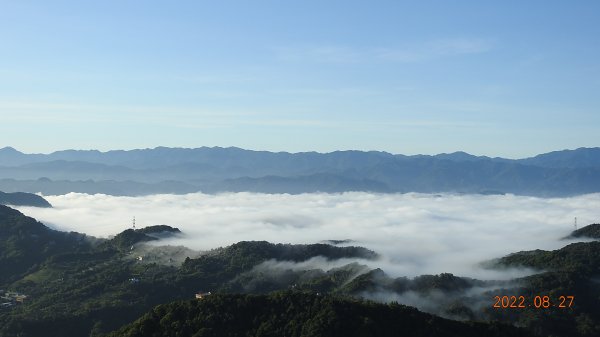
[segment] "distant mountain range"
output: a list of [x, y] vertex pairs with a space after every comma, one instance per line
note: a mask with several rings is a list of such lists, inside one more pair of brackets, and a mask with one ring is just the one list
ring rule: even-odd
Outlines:
[[13, 191], [41, 192], [45, 194], [61, 194], [71, 192], [100, 193], [119, 195], [141, 195], [159, 193], [173, 193], [243, 191], [273, 193], [342, 192], [348, 191], [393, 192], [513, 193], [523, 195], [550, 196], [564, 196], [600, 192], [600, 148], [583, 148], [553, 152], [517, 160], [473, 155], [462, 152], [446, 154], [409, 156], [384, 152], [342, 151], [327, 153], [308, 152], [298, 153], [254, 151], [237, 148], [203, 147], [194, 149], [162, 147], [127, 151], [66, 150], [47, 154], [25, 154], [10, 147], [0, 148], [0, 190]]

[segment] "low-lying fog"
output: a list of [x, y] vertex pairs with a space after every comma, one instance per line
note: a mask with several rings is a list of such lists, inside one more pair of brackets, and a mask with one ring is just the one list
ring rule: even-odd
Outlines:
[[120, 197], [71, 193], [66, 195], [45, 197], [54, 205], [53, 209], [20, 207], [21, 211], [56, 229], [82, 232], [93, 236], [108, 237], [131, 227], [131, 220], [135, 216], [138, 229], [149, 225], [164, 224], [179, 228], [185, 233], [185, 237], [162, 242], [163, 244], [182, 245], [199, 250], [207, 250], [245, 240], [264, 240], [276, 243], [315, 243], [331, 239], [352, 239], [350, 244], [367, 247], [381, 254], [382, 260], [367, 263], [372, 267], [380, 267], [393, 277], [450, 272], [456, 275], [487, 279], [504, 279], [522, 274], [527, 271], [502, 272], [485, 270], [477, 267], [479, 262], [518, 251], [536, 249], [558, 249], [569, 242], [559, 240], [573, 231], [573, 221], [576, 216], [580, 227], [599, 220], [600, 193], [568, 198], [540, 198], [509, 195], [500, 196], [468, 195], [390, 194], [361, 193], [284, 195], [278, 194], [234, 193], [220, 194], [156, 195], [141, 197]]

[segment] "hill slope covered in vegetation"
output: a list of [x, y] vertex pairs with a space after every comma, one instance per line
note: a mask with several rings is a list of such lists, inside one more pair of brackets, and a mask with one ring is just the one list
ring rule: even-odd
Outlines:
[[[574, 337], [593, 336], [600, 334], [599, 245], [597, 241], [573, 243], [555, 251], [535, 251], [515, 253], [489, 263], [495, 268], [526, 267], [537, 269], [537, 273], [527, 277], [505, 281], [484, 281], [447, 274], [392, 278], [380, 269], [366, 266], [378, 262], [378, 253], [361, 247], [314, 244], [296, 245], [271, 243], [263, 241], [246, 241], [204, 252], [195, 252], [184, 247], [155, 246], [162, 235], [186, 235], [175, 228], [164, 225], [125, 231], [110, 239], [96, 239], [79, 234], [55, 231], [11, 208], [0, 205], [0, 289], [10, 292], [8, 306], [0, 308], [0, 336], [100, 336], [116, 330], [147, 313], [142, 320], [118, 333], [132, 336], [144, 326], [159, 325], [156, 336], [195, 333], [202, 335], [279, 335], [283, 332], [290, 335], [316, 335], [337, 331], [350, 336], [357, 331], [385, 336], [395, 331], [410, 331], [410, 335], [447, 336], [458, 330], [464, 335], [523, 335], [523, 331], [496, 324], [466, 324], [446, 320], [432, 314], [471, 322], [476, 321], [505, 323], [526, 328], [533, 335]], [[494, 308], [495, 297], [523, 296], [528, 306], [521, 308]], [[534, 298], [545, 296], [557, 303], [561, 296], [572, 296], [574, 300], [568, 307], [534, 307]], [[422, 307], [426, 313], [393, 304], [387, 305], [358, 301], [361, 297], [387, 302], [397, 299]], [[197, 292], [213, 293], [201, 303], [189, 301]], [[338, 261], [335, 267], [322, 267], [324, 261]], [[17, 302], [15, 294], [26, 295], [25, 301]], [[245, 323], [239, 326], [230, 324], [235, 319]], [[401, 330], [396, 321], [406, 322]], [[169, 305], [152, 308], [173, 301], [180, 301]]]
[[486, 336], [490, 337], [531, 336], [526, 330], [500, 324], [468, 323], [452, 321], [421, 312], [413, 308], [397, 304], [382, 304], [297, 292], [285, 292], [266, 295], [211, 295], [200, 300], [179, 302], [158, 306], [135, 322], [110, 335], [110, 337], [205, 336], [287, 336], [291, 337], [328, 336], [360, 337], [377, 336], [404, 336], [451, 337]]

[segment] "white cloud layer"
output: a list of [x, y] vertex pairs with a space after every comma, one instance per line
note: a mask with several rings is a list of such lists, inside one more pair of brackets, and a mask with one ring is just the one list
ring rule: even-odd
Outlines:
[[187, 235], [164, 244], [182, 245], [199, 250], [207, 250], [245, 240], [265, 240], [275, 243], [314, 243], [329, 239], [350, 239], [355, 241], [350, 244], [367, 247], [383, 255], [380, 260], [369, 262], [370, 267], [380, 267], [393, 277], [450, 272], [458, 275], [485, 279], [505, 279], [519, 275], [528, 271], [503, 272], [484, 270], [477, 266], [482, 261], [502, 256], [516, 251], [538, 249], [557, 249], [569, 243], [560, 239], [573, 231], [573, 219], [577, 216], [580, 226], [598, 221], [599, 213], [600, 193], [568, 198], [549, 199], [508, 195], [504, 196], [346, 193], [340, 194], [304, 194], [300, 195], [237, 193], [218, 194], [156, 195], [141, 197], [121, 197], [71, 193], [66, 195], [45, 197], [54, 205], [52, 209], [20, 207], [21, 211], [56, 229], [82, 232], [94, 236], [107, 237], [130, 227], [132, 216], [136, 217], [138, 227], [160, 224], [165, 224], [179, 228]]

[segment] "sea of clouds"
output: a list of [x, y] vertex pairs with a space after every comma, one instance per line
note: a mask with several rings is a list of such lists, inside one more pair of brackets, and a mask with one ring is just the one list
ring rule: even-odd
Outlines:
[[381, 259], [374, 261], [359, 261], [374, 268], [379, 267], [394, 277], [450, 272], [456, 275], [485, 279], [506, 279], [531, 273], [526, 270], [502, 271], [487, 270], [480, 267], [480, 262], [523, 250], [542, 249], [549, 250], [563, 247], [571, 241], [560, 240], [573, 230], [573, 221], [576, 216], [580, 226], [598, 221], [600, 217], [600, 193], [567, 198], [541, 198], [509, 195], [395, 194], [380, 194], [353, 192], [338, 194], [315, 193], [295, 195], [280, 194], [232, 193], [212, 195], [199, 193], [183, 195], [155, 195], [139, 197], [122, 197], [73, 193], [45, 197], [55, 208], [18, 207], [21, 211], [55, 229], [80, 232], [99, 237], [108, 237], [131, 227], [132, 217], [136, 218], [138, 228], [150, 225], [165, 224], [181, 229], [185, 236], [160, 242], [164, 244], [183, 245], [196, 250], [207, 250], [228, 245], [244, 240], [264, 240], [276, 243], [314, 243], [332, 239], [351, 239], [351, 244], [366, 247], [381, 254]]

